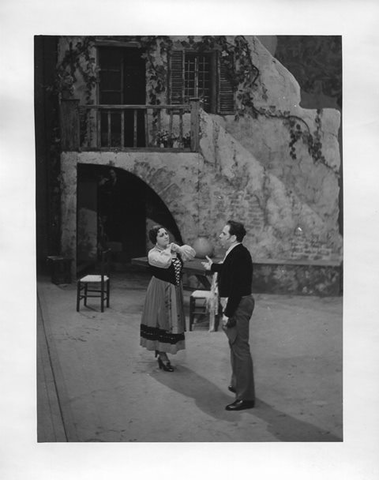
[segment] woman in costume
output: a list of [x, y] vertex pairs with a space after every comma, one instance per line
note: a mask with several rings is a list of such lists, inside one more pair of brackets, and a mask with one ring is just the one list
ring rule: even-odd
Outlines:
[[182, 273], [183, 262], [194, 257], [196, 253], [194, 249], [187, 245], [179, 246], [174, 243], [170, 243], [169, 235], [166, 229], [160, 226], [154, 226], [149, 232], [149, 239], [155, 245], [148, 253], [148, 262], [152, 277], [147, 289], [141, 324], [141, 334], [140, 345], [150, 351], [154, 351], [158, 361], [159, 368], [169, 372], [174, 371], [166, 353], [175, 354], [180, 350], [185, 349], [185, 318], [183, 300]]

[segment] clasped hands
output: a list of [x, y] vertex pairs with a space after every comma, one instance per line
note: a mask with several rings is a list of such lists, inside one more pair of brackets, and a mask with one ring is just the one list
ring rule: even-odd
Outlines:
[[188, 245], [179, 246], [174, 243], [172, 243], [169, 245], [171, 252], [178, 253], [180, 253], [185, 261], [188, 260], [192, 259], [195, 257], [196, 253], [194, 249]]
[[171, 252], [175, 252], [176, 253], [180, 252], [180, 248], [177, 244], [173, 243], [172, 243], [169, 245]]

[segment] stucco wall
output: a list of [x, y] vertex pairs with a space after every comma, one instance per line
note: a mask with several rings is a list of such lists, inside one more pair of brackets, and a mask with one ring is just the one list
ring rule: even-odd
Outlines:
[[[337, 222], [332, 223], [326, 215], [321, 215], [300, 198], [297, 193], [258, 161], [255, 157], [209, 115], [202, 114], [202, 136], [200, 144], [204, 160], [204, 167], [200, 174], [200, 224], [205, 232], [209, 233], [217, 244], [216, 235], [229, 218], [239, 219], [246, 225], [248, 232], [245, 242], [256, 259], [278, 259], [339, 260], [341, 253], [341, 242]], [[332, 201], [337, 202], [335, 191], [331, 190]]]

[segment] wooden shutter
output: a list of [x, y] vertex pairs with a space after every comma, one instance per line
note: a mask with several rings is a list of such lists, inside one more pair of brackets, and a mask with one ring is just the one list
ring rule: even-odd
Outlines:
[[174, 105], [177, 104], [184, 104], [184, 52], [179, 50], [175, 51], [175, 50], [171, 52], [170, 59], [170, 103]]
[[219, 53], [218, 58], [218, 114], [234, 114], [235, 112], [234, 93], [231, 81], [229, 80], [227, 68], [222, 60], [222, 57]]

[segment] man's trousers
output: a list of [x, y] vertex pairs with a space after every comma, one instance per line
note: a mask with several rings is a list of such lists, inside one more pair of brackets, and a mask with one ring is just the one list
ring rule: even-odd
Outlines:
[[236, 400], [255, 401], [255, 391], [253, 367], [253, 363], [250, 351], [249, 340], [249, 322], [254, 310], [255, 302], [253, 296], [249, 295], [242, 298], [234, 314], [231, 318], [236, 321], [236, 325], [229, 328], [224, 328], [224, 331], [228, 337], [229, 341], [232, 372], [231, 385], [236, 391]]

